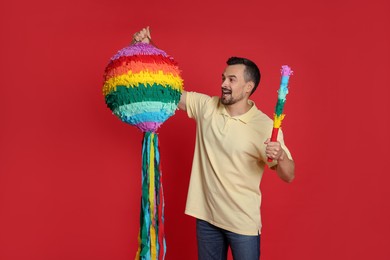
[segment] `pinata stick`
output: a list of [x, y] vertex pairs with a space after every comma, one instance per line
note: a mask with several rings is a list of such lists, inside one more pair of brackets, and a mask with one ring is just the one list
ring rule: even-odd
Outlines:
[[[291, 76], [293, 72], [291, 69], [288, 65], [283, 65], [281, 71], [282, 77], [281, 75], [281, 80], [280, 87], [278, 91], [278, 100], [275, 108], [274, 119], [273, 129], [271, 137], [271, 141], [273, 142], [277, 141], [278, 132], [281, 126], [281, 124], [285, 116], [283, 112], [284, 106], [286, 100], [286, 96], [288, 93], [288, 85], [290, 74]], [[268, 162], [272, 162], [272, 158], [268, 158]]]

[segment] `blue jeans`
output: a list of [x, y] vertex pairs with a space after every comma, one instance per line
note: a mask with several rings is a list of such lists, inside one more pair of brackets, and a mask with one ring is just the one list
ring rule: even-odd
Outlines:
[[236, 260], [260, 260], [260, 235], [250, 236], [237, 234], [217, 227], [203, 220], [197, 219], [196, 223], [198, 250], [198, 260], [226, 260], [227, 258], [228, 247], [230, 246], [233, 257]]

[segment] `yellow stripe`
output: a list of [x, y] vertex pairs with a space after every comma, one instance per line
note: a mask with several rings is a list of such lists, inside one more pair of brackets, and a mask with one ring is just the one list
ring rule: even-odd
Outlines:
[[147, 71], [143, 71], [138, 73], [133, 73], [130, 71], [126, 74], [125, 74], [111, 78], [104, 83], [103, 90], [103, 94], [106, 95], [116, 90], [116, 87], [119, 86], [136, 87], [140, 84], [150, 84], [148, 85], [158, 84], [164, 86], [168, 85], [177, 90], [183, 90], [183, 81], [181, 77], [169, 73], [164, 75], [163, 71], [159, 71], [156, 73], [151, 73]]
[[140, 256], [141, 248], [141, 240], [140, 235], [141, 231], [140, 231], [138, 236], [138, 240], [139, 246], [137, 251], [136, 254], [135, 260], [139, 260]]
[[284, 120], [285, 114], [282, 114], [278, 116], [275, 113], [274, 115], [274, 126], [272, 127], [276, 128], [280, 128], [280, 127], [282, 123], [283, 118]]

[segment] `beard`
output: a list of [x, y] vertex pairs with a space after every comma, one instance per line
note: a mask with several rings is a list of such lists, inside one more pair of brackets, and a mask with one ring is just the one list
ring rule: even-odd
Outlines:
[[223, 92], [220, 98], [221, 103], [224, 105], [232, 105], [242, 100], [243, 98], [244, 100], [244, 95], [242, 94], [241, 96], [234, 98], [231, 92], [231, 94], [223, 94]]

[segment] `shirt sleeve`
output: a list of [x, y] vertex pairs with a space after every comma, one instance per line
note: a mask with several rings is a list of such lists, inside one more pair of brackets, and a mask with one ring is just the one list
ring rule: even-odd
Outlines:
[[194, 92], [187, 92], [186, 99], [186, 106], [187, 114], [189, 118], [193, 118], [196, 120], [203, 114], [205, 109], [206, 109], [206, 105], [211, 99], [211, 97], [207, 95]]

